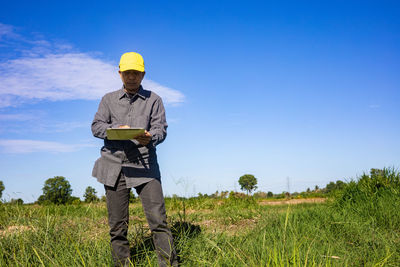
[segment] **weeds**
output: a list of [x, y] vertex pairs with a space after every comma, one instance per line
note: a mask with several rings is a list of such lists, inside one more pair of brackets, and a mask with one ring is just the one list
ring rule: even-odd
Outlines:
[[[385, 169], [381, 171], [373, 171], [346, 185], [342, 191], [335, 193], [335, 199], [322, 203], [312, 203], [292, 205], [260, 205], [261, 202], [251, 198], [235, 198], [215, 199], [207, 198], [167, 199], [166, 204], [169, 222], [174, 236], [176, 248], [183, 266], [396, 266], [400, 260], [400, 200], [399, 173], [392, 169]], [[110, 266], [112, 262], [110, 255], [106, 207], [104, 202], [90, 205], [43, 206], [33, 205], [0, 205], [0, 266]], [[131, 215], [129, 237], [131, 244], [132, 263], [136, 266], [158, 266], [149, 231], [144, 220], [144, 215], [139, 202], [130, 205]]]

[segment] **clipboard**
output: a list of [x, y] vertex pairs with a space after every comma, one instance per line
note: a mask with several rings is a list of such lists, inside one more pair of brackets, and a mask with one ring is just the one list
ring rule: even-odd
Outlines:
[[130, 140], [135, 138], [145, 133], [145, 129], [141, 128], [108, 128], [107, 130], [106, 128], [107, 139], [110, 140]]

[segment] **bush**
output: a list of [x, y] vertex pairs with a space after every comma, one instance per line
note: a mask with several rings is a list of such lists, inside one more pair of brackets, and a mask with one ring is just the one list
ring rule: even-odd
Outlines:
[[263, 199], [267, 198], [268, 194], [264, 192], [260, 191], [253, 194], [253, 196], [254, 198]]
[[285, 193], [287, 192], [282, 192], [282, 193], [274, 195], [274, 198], [277, 199], [282, 199], [286, 198], [286, 194]]
[[335, 206], [343, 212], [348, 212], [350, 217], [352, 212], [368, 221], [372, 221], [377, 227], [388, 227], [392, 229], [400, 229], [400, 216], [398, 216], [400, 208], [400, 173], [392, 168], [385, 168], [382, 170], [372, 168], [369, 175], [364, 173], [357, 181], [352, 181], [348, 183], [342, 192], [336, 196]]
[[384, 168], [383, 170], [375, 169], [371, 169], [370, 175], [364, 174], [359, 178], [357, 182], [352, 181], [345, 186], [343, 191], [338, 197], [338, 203], [358, 203], [373, 200], [379, 197], [388, 193], [388, 192], [396, 195], [400, 195], [400, 175], [397, 171], [392, 168]]
[[82, 203], [82, 202], [79, 197], [77, 197], [71, 196], [68, 201], [67, 204], [78, 205]]
[[230, 191], [228, 198], [229, 199], [243, 199], [247, 197], [247, 195], [243, 193], [238, 192]]

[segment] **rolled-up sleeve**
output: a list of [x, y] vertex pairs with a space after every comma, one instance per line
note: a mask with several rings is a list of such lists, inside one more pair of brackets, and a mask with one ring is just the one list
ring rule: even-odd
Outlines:
[[150, 122], [150, 127], [149, 131], [152, 136], [152, 139], [150, 145], [154, 147], [159, 144], [163, 142], [165, 139], [167, 134], [167, 130], [168, 124], [167, 126], [165, 111], [163, 103], [161, 99], [162, 98], [157, 98], [152, 107]]

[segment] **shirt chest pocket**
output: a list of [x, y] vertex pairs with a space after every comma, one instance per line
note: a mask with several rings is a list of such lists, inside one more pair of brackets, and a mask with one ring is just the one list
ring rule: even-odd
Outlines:
[[136, 127], [143, 128], [147, 130], [149, 130], [150, 120], [149, 122], [150, 117], [147, 115], [133, 115], [131, 118], [131, 127]]

